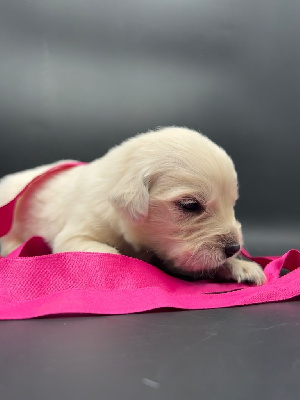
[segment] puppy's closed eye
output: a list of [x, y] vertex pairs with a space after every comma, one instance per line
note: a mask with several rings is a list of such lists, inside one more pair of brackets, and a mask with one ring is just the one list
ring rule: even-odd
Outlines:
[[200, 214], [204, 212], [205, 210], [204, 206], [196, 199], [194, 198], [182, 198], [184, 199], [177, 200], [176, 203], [177, 207], [180, 208], [183, 212], [188, 213], [193, 213]]

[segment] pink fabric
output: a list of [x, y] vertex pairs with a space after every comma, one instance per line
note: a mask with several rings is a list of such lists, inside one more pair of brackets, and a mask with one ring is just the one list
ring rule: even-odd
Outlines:
[[[22, 319], [48, 315], [73, 313], [80, 314], [124, 314], [169, 307], [181, 309], [201, 309], [236, 306], [267, 302], [279, 301], [294, 298], [300, 295], [300, 253], [296, 250], [291, 250], [280, 257], [263, 257], [253, 258], [243, 250], [245, 256], [258, 262], [265, 268], [268, 283], [259, 287], [244, 284], [230, 283], [215, 283], [207, 281], [188, 282], [169, 276], [153, 266], [139, 260], [120, 255], [76, 252], [53, 254], [43, 239], [39, 237], [33, 237], [6, 257], [0, 259], [0, 319]], [[13, 218], [14, 207], [19, 196], [31, 185], [37, 185], [42, 180], [67, 168], [76, 167], [77, 163], [66, 163], [55, 167], [35, 179], [12, 201], [0, 208], [0, 236], [5, 235], [10, 229]], [[286, 276], [279, 277], [281, 268], [291, 270]]]

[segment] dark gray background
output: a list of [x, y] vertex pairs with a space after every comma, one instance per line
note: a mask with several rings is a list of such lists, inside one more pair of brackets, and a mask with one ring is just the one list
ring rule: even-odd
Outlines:
[[[300, 248], [299, 210], [300, 80], [300, 2], [296, 0], [112, 0], [1, 0], [0, 8], [0, 175], [64, 158], [72, 158], [89, 161], [102, 155], [111, 146], [132, 135], [158, 126], [182, 125], [199, 130], [224, 147], [233, 158], [239, 174], [241, 195], [236, 212], [244, 226], [247, 248], [255, 254], [279, 254], [293, 247]], [[85, 399], [184, 399], [299, 399], [299, 309], [298, 302], [274, 305], [195, 312], [172, 312], [116, 317], [41, 320], [0, 324], [0, 399]], [[159, 387], [150, 387], [143, 378], [159, 382]]]

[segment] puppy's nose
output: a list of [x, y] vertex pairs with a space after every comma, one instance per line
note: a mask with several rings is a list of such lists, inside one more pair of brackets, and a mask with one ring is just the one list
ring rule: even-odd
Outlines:
[[225, 248], [225, 253], [227, 258], [228, 258], [236, 254], [240, 249], [240, 244], [236, 243], [231, 243], [233, 244], [226, 245]]

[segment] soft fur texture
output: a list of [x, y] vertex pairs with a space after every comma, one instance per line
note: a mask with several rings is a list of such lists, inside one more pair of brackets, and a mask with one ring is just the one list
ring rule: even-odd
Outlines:
[[[45, 238], [54, 252], [81, 251], [107, 253], [119, 253], [139, 258], [146, 261], [156, 263], [165, 270], [195, 277], [208, 274], [238, 281], [249, 281], [259, 284], [264, 283], [265, 277], [261, 268], [255, 263], [238, 259], [234, 253], [231, 257], [225, 254], [226, 246], [242, 244], [241, 224], [235, 219], [234, 206], [238, 196], [237, 175], [232, 161], [225, 151], [202, 134], [185, 128], [167, 127], [136, 136], [111, 149], [106, 155], [88, 164], [75, 167], [60, 173], [39, 185], [37, 189], [26, 192], [18, 202], [12, 229], [1, 241], [2, 254], [6, 255], [32, 236], [41, 236]], [[0, 205], [4, 204], [10, 200], [33, 178], [57, 163], [6, 176], [0, 182]]]

